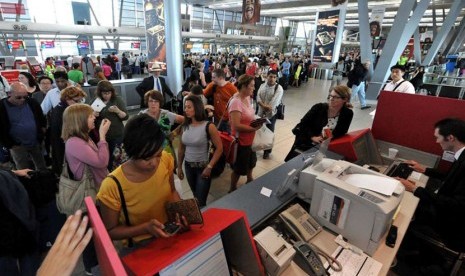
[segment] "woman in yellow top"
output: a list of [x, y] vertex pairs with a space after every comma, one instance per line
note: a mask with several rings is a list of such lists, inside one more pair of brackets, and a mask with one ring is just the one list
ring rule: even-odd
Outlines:
[[[165, 137], [161, 128], [153, 118], [146, 114], [141, 114], [131, 119], [125, 126], [123, 142], [129, 159], [111, 173], [120, 182], [123, 192], [131, 226], [126, 225], [117, 184], [114, 179], [109, 177], [105, 178], [98, 193], [97, 198], [101, 203], [101, 216], [112, 240], [119, 240], [131, 238], [136, 242], [155, 237], [170, 237], [163, 229], [167, 219], [165, 208], [166, 202], [179, 201], [180, 197], [175, 189], [173, 175], [174, 165], [173, 156], [163, 151]], [[184, 218], [183, 224], [187, 225]]]

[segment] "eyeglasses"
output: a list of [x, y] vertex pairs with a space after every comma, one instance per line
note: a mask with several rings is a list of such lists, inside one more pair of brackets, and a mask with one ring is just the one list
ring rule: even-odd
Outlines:
[[113, 92], [111, 91], [101, 91], [102, 94], [110, 94]]
[[29, 97], [27, 96], [15, 96], [15, 99], [18, 100], [24, 99], [25, 100]]
[[327, 98], [328, 100], [335, 99], [335, 100], [339, 99], [343, 99], [343, 97], [331, 95], [330, 94]]

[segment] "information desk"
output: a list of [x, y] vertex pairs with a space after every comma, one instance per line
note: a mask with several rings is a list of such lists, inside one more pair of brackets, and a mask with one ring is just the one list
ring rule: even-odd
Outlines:
[[[303, 155], [306, 158], [316, 154], [319, 148], [312, 148], [302, 155], [298, 156], [263, 175], [251, 182], [242, 186], [237, 190], [209, 204], [206, 208], [221, 208], [241, 210], [245, 212], [249, 221], [252, 230], [256, 229], [259, 225], [275, 214], [295, 198], [296, 196], [295, 192], [291, 190], [279, 199], [276, 195], [276, 191], [281, 184], [286, 180], [288, 173], [294, 169], [302, 168], [304, 161]], [[343, 156], [329, 151], [326, 156], [333, 159], [340, 160]], [[263, 187], [272, 190], [272, 195], [268, 197], [260, 193]]]
[[[207, 208], [222, 208], [243, 210], [249, 219], [252, 230], [264, 227], [262, 223], [281, 212], [289, 203], [295, 199], [296, 194], [292, 191], [280, 199], [276, 197], [275, 191], [286, 178], [288, 172], [295, 168], [300, 168], [303, 164], [303, 158], [298, 156], [248, 184], [243, 186], [236, 191], [218, 200], [207, 206]], [[419, 201], [411, 192], [405, 192], [404, 196], [401, 202], [400, 209], [394, 223], [398, 228], [398, 234], [395, 247], [393, 248], [387, 247], [383, 242], [372, 257], [383, 264], [381, 275], [386, 275], [402, 241]], [[335, 237], [334, 233], [324, 230], [310, 241], [314, 243], [327, 253], [331, 254], [336, 250], [337, 245], [334, 241]], [[263, 186], [273, 191], [270, 197], [266, 197], [260, 193]], [[341, 159], [340, 155], [328, 152], [327, 157], [335, 159]], [[422, 175], [418, 184], [424, 186], [428, 178]], [[318, 149], [314, 148], [305, 153], [307, 157], [315, 153]]]
[[[136, 109], [140, 107], [140, 97], [135, 88], [142, 82], [142, 78], [136, 79], [112, 80], [110, 81], [115, 89], [116, 94], [120, 96], [123, 100], [126, 105], [128, 110]], [[95, 97], [97, 86], [87, 86], [83, 85], [82, 88], [86, 93], [87, 95], [86, 99], [86, 103], [91, 104]]]
[[204, 244], [217, 234], [220, 234], [223, 243], [224, 251], [230, 267], [244, 275], [264, 275], [264, 269], [262, 265], [251, 233], [249, 224], [244, 213], [240, 211], [219, 209], [213, 208], [203, 212], [204, 222], [204, 227], [193, 226], [190, 231], [165, 239], [157, 239], [146, 246], [137, 250], [122, 258], [124, 264], [129, 272], [135, 275], [155, 275], [175, 262], [199, 246]]

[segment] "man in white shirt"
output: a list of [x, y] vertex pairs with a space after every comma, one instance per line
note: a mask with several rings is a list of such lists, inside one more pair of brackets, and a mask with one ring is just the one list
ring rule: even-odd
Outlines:
[[41, 107], [44, 115], [45, 115], [60, 102], [60, 96], [61, 90], [65, 89], [68, 85], [68, 76], [66, 72], [64, 72], [58, 71], [54, 73], [54, 77], [57, 87], [52, 89], [48, 92], [47, 93], [41, 104]]
[[73, 58], [70, 54], [67, 58], [68, 69], [70, 70], [72, 69], [73, 59]]
[[[277, 82], [277, 71], [269, 70], [267, 76], [267, 81], [261, 85], [257, 93], [257, 103], [259, 107], [258, 112], [258, 117], [265, 117], [269, 119], [271, 123], [270, 124], [266, 124], [267, 128], [274, 132], [275, 125], [276, 121], [276, 114], [278, 105], [281, 103], [283, 94], [283, 88]], [[264, 151], [263, 159], [268, 159], [271, 152], [271, 149]]]
[[386, 91], [401, 92], [406, 93], [415, 94], [415, 89], [413, 85], [413, 84], [408, 81], [403, 79], [403, 76], [405, 72], [405, 67], [396, 64], [396, 65], [392, 66], [391, 69], [391, 77], [392, 81], [385, 85], [385, 87], [381, 90]]

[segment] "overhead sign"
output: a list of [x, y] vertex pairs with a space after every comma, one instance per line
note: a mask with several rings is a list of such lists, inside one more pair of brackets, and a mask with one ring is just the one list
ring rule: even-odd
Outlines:
[[116, 49], [112, 48], [103, 48], [102, 50], [101, 48], [102, 54], [102, 55], [106, 56], [107, 55], [111, 55], [113, 53], [117, 53], [118, 51]]
[[77, 44], [78, 49], [89, 49], [89, 41], [87, 40], [79, 40], [78, 39]]
[[140, 49], [141, 43], [142, 42], [131, 42], [131, 48], [134, 49]]
[[22, 49], [26, 48], [24, 46], [24, 42], [21, 40], [8, 40], [7, 43], [7, 47], [11, 50], [18, 49]]
[[24, 4], [8, 3], [4, 2], [0, 2], [0, 12], [3, 14], [8, 14], [25, 15], [25, 9]]
[[53, 41], [43, 41], [39, 42], [41, 43], [41, 48], [44, 49], [48, 49], [55, 48], [55, 42]]

